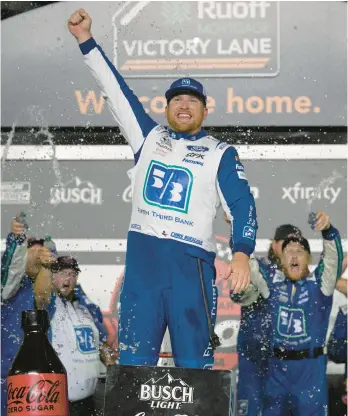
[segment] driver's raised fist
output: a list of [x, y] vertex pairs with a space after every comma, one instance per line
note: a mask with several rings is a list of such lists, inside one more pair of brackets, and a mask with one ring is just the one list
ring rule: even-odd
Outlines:
[[68, 28], [71, 34], [77, 39], [80, 44], [92, 37], [91, 32], [91, 26], [92, 20], [88, 14], [84, 9], [79, 9], [71, 15], [68, 21]]

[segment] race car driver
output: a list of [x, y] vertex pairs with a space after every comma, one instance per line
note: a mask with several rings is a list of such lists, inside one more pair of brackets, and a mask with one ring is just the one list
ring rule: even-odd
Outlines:
[[250, 281], [249, 256], [254, 251], [257, 228], [255, 203], [250, 190], [244, 170], [235, 148], [208, 136], [201, 124], [208, 114], [206, 105], [207, 97], [202, 84], [191, 78], [184, 78], [173, 82], [165, 95], [167, 100], [166, 115], [169, 127], [158, 125], [145, 111], [143, 106], [91, 35], [91, 17], [81, 8], [68, 19], [68, 29], [78, 42], [86, 64], [100, 87], [114, 117], [134, 153], [135, 166], [130, 172], [133, 200], [131, 221], [127, 243], [126, 270], [121, 296], [119, 332], [120, 363], [132, 365], [156, 365], [163, 336], [168, 325], [176, 366], [191, 368], [211, 368], [213, 361], [213, 350], [217, 343], [213, 331], [217, 302], [214, 265], [215, 249], [212, 239], [212, 224], [219, 201], [233, 220], [233, 261], [226, 270], [226, 276], [231, 278], [233, 291], [238, 292], [246, 288]]
[[340, 277], [343, 257], [339, 232], [330, 224], [328, 214], [319, 211], [316, 215], [315, 231], [322, 231], [324, 250], [320, 261], [314, 272], [309, 272], [308, 266], [311, 260], [309, 242], [302, 237], [292, 237], [285, 239], [282, 246], [281, 271], [277, 269], [270, 272], [254, 259], [251, 259], [251, 278], [252, 282], [241, 299], [242, 303], [250, 304], [258, 298], [259, 294], [268, 299], [268, 310], [272, 317], [271, 347], [272, 356], [269, 362], [262, 416], [280, 416], [289, 413], [301, 416], [314, 416], [327, 415], [328, 401], [327, 397], [326, 362], [324, 347], [333, 295], [338, 277]]

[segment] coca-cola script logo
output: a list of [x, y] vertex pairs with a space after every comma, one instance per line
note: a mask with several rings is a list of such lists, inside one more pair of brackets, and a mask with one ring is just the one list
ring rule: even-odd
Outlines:
[[122, 197], [123, 201], [127, 203], [131, 202], [132, 200], [132, 189], [131, 184], [127, 186], [123, 192]]
[[[232, 258], [231, 250], [229, 247], [229, 238], [222, 236], [216, 236], [216, 252], [217, 254], [215, 262], [216, 272], [216, 285], [219, 293], [218, 302], [217, 318], [215, 327], [215, 331], [220, 339], [221, 345], [214, 353], [215, 358], [214, 369], [231, 370], [237, 366], [237, 356], [236, 349], [240, 315], [240, 306], [232, 302], [230, 298], [230, 280], [222, 279], [226, 265]], [[117, 337], [118, 333], [118, 318], [120, 298], [120, 291], [122, 284], [123, 274], [117, 280], [110, 301], [109, 310], [103, 311], [104, 321], [107, 328], [109, 337], [109, 342], [117, 351], [118, 345]], [[172, 357], [171, 351], [161, 351], [160, 357], [167, 359]]]
[[12, 382], [9, 382], [7, 389], [8, 406], [16, 405], [20, 404], [25, 405], [23, 404], [45, 403], [47, 404], [59, 402], [60, 398], [60, 391], [57, 391], [62, 382], [47, 380], [48, 379], [35, 382], [31, 385], [18, 386], [14, 386]]

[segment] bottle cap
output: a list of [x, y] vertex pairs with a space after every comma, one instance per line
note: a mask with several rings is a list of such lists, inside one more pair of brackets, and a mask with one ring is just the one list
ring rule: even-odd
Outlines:
[[308, 218], [308, 222], [313, 230], [314, 230], [316, 221], [317, 220], [316, 215], [316, 213], [314, 212], [310, 212]]
[[47, 330], [50, 326], [50, 322], [48, 312], [45, 310], [27, 310], [22, 312], [22, 328], [31, 328], [29, 327], [36, 328]]
[[18, 222], [24, 225], [25, 230], [29, 229], [28, 224], [26, 220], [26, 214], [25, 212], [21, 212], [19, 216], [18, 214], [15, 218], [17, 223]]
[[51, 237], [52, 236], [46, 236], [44, 239], [44, 241], [43, 246], [47, 248], [52, 252], [55, 254], [57, 254], [56, 246], [54, 242]]

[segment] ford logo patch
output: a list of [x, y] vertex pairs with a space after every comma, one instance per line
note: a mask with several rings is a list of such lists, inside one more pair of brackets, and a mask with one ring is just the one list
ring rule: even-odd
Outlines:
[[187, 146], [187, 149], [191, 151], [198, 152], [204, 152], [209, 151], [209, 148], [204, 146], [198, 146], [191, 145]]

